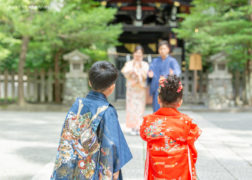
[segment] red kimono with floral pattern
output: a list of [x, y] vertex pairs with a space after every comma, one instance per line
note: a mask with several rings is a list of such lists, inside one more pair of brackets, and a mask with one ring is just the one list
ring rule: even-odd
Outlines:
[[196, 176], [195, 165], [197, 157], [197, 152], [195, 148], [194, 143], [199, 136], [201, 132], [197, 125], [193, 123], [191, 118], [186, 115], [181, 113], [177, 110], [173, 108], [161, 108], [153, 114], [149, 115], [145, 117], [140, 129], [140, 134], [143, 140], [147, 141], [147, 150], [145, 166], [145, 179], [152, 180], [196, 180]]

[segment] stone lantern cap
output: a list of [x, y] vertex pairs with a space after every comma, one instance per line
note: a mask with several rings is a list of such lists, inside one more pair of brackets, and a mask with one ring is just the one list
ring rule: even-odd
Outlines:
[[208, 61], [213, 63], [214, 70], [213, 71], [210, 75], [209, 77], [212, 78], [219, 78], [223, 79], [227, 78], [231, 78], [231, 77], [228, 71], [227, 64], [227, 57], [226, 53], [222, 52], [218, 53], [210, 57]]
[[63, 58], [64, 60], [69, 61], [70, 71], [67, 75], [69, 77], [76, 77], [83, 73], [84, 73], [84, 63], [85, 63], [89, 60], [89, 56], [86, 55], [77, 50], [75, 50], [69, 53], [64, 55]]
[[221, 63], [219, 62], [223, 63], [226, 59], [227, 55], [225, 54], [227, 53], [221, 52], [216, 54], [211, 56], [208, 61], [210, 62], [217, 63]]
[[89, 60], [89, 56], [86, 55], [77, 50], [75, 50], [69, 53], [64, 55], [63, 58], [65, 60], [79, 62], [77, 61], [82, 61], [84, 63]]

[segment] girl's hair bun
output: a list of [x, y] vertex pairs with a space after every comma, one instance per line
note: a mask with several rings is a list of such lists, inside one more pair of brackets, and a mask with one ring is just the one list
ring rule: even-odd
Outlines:
[[183, 97], [183, 87], [179, 77], [175, 75], [168, 75], [168, 77], [160, 80], [159, 95], [160, 98], [163, 103], [170, 104], [175, 102]]

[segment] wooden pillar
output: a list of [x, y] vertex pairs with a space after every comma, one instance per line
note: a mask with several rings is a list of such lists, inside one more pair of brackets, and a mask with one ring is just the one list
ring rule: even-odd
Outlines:
[[6, 69], [4, 72], [4, 102], [8, 102], [8, 72]]
[[243, 86], [242, 91], [242, 97], [243, 103], [246, 102], [246, 72], [243, 72], [242, 77], [242, 88]]
[[[64, 99], [65, 89], [65, 77], [61, 77], [60, 79], [60, 83], [62, 88], [61, 93], [61, 99]], [[67, 68], [63, 68], [63, 72], [62, 72], [65, 76], [67, 72], [66, 69]]]
[[62, 97], [60, 86], [60, 65], [59, 65], [61, 57], [62, 51], [60, 50], [57, 52], [56, 53], [54, 59], [54, 83], [55, 87], [54, 90], [55, 102], [59, 104], [61, 101], [61, 95]]
[[1, 86], [2, 88], [1, 79], [1, 75], [2, 77], [1, 73], [2, 73], [0, 70], [0, 100], [2, 96], [2, 91]]
[[199, 97], [201, 100], [203, 93], [204, 79], [204, 74], [201, 72], [199, 72], [199, 83], [198, 81], [199, 87]]
[[182, 75], [183, 79], [183, 87], [184, 91], [183, 89], [185, 95], [184, 98], [186, 103], [188, 101], [189, 91], [189, 77], [188, 79], [189, 73], [187, 69], [186, 69]]
[[194, 83], [193, 89], [193, 93], [196, 98], [197, 96], [197, 88], [198, 84], [197, 80], [198, 80], [197, 74], [197, 70], [194, 70], [194, 74], [193, 79], [194, 77], [193, 82], [194, 82], [193, 85]]
[[49, 69], [48, 73], [47, 86], [47, 90], [48, 102], [51, 102], [49, 103], [53, 102], [53, 74], [51, 69]]
[[[246, 75], [246, 93], [247, 99], [246, 97], [248, 105], [252, 106], [252, 90], [251, 92], [252, 86], [252, 59], [250, 58], [251, 59], [247, 60]], [[248, 50], [248, 54], [251, 56], [252, 54], [252, 50], [251, 46]], [[251, 7], [252, 5], [252, 0], [249, 0], [248, 2]], [[250, 20], [252, 23], [252, 12], [250, 15]]]
[[35, 72], [33, 72], [29, 71], [28, 79], [28, 83], [29, 91], [30, 101], [34, 102], [35, 100], [35, 92], [34, 91], [35, 85], [34, 81], [35, 83], [35, 79], [34, 75], [35, 77]]
[[236, 104], [239, 104], [240, 94], [239, 92], [240, 88], [240, 73], [237, 69], [235, 72], [235, 82], [234, 83], [235, 87], [234, 85], [235, 89], [235, 100]]
[[38, 102], [38, 72], [36, 69], [34, 72], [34, 77], [33, 82], [34, 86], [33, 95], [34, 99], [33, 97], [34, 101], [34, 102]]
[[12, 99], [15, 99], [16, 98], [15, 91], [15, 72], [12, 72], [11, 75], [11, 95]]
[[45, 102], [45, 71], [43, 68], [40, 72], [40, 102]]
[[29, 40], [30, 42], [30, 37], [28, 36], [23, 36], [22, 38], [22, 42], [20, 55], [19, 57], [18, 74], [18, 105], [20, 106], [24, 106], [26, 102], [25, 103], [24, 90], [24, 84], [23, 80], [24, 76], [24, 69], [26, 57], [27, 52], [28, 48]]
[[28, 69], [27, 72], [27, 96], [30, 101], [32, 99], [31, 90], [31, 73]]
[[198, 95], [197, 91], [198, 83], [197, 71], [202, 70], [202, 62], [201, 55], [196, 53], [194, 53], [190, 55], [189, 67], [190, 68], [188, 69], [193, 71], [193, 92], [194, 98], [197, 102], [198, 100]]

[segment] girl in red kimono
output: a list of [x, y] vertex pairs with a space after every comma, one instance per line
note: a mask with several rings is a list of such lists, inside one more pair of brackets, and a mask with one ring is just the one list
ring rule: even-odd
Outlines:
[[184, 114], [180, 113], [177, 109], [182, 104], [183, 88], [179, 77], [175, 75], [169, 75], [166, 79], [164, 78], [160, 80], [159, 94], [158, 99], [161, 108], [153, 114], [146, 116], [140, 128], [140, 134], [143, 140], [147, 141], [147, 150], [145, 166], [145, 180], [196, 180], [196, 174], [195, 165], [197, 157], [197, 152], [195, 148], [194, 143], [199, 136], [201, 132], [197, 125], [193, 123], [191, 118]]

